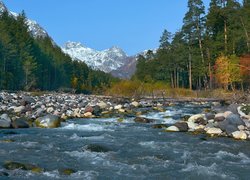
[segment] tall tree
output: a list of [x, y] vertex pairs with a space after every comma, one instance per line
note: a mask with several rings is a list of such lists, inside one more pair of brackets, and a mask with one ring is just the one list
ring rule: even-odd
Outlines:
[[[195, 53], [194, 51], [197, 46], [197, 44], [200, 52], [200, 54], [201, 66], [199, 64], [200, 68], [204, 63], [204, 56], [202, 39], [202, 35], [204, 32], [204, 24], [205, 8], [203, 3], [202, 0], [189, 0], [188, 3], [188, 11], [185, 15], [184, 20], [184, 24], [182, 28], [185, 35], [186, 40], [189, 45], [189, 58], [188, 56], [189, 62], [189, 79], [190, 89], [192, 89], [192, 62], [194, 59], [193, 57]], [[203, 75], [204, 77], [204, 72]]]

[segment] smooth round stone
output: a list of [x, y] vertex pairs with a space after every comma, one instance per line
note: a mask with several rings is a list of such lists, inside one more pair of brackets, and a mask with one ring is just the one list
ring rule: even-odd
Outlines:
[[206, 133], [212, 135], [218, 135], [222, 133], [222, 130], [218, 128], [209, 128]]
[[180, 131], [178, 127], [174, 126], [171, 126], [165, 129], [167, 130], [165, 131], [170, 132], [179, 132]]
[[243, 131], [236, 131], [232, 133], [233, 137], [236, 139], [242, 140], [246, 140], [247, 138], [247, 134]]

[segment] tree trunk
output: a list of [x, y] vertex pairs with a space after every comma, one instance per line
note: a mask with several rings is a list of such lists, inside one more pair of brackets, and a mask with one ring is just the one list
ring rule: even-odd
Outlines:
[[197, 22], [197, 25], [196, 23], [198, 34], [199, 46], [201, 57], [202, 63], [204, 63], [204, 58], [203, 47], [202, 42], [200, 29], [199, 24], [199, 22]]
[[191, 59], [192, 61], [191, 57], [192, 59], [191, 53], [191, 49], [189, 46], [189, 66], [188, 64], [189, 68], [189, 89], [192, 90], [192, 64]]
[[250, 53], [250, 40], [248, 32], [244, 23], [242, 17], [240, 17], [242, 26], [244, 30], [246, 38], [247, 44], [248, 53]]
[[227, 23], [225, 19], [224, 22], [224, 42], [225, 54], [227, 54], [228, 50], [227, 43], [228, 45], [228, 41], [227, 28]]
[[179, 71], [177, 69], [177, 88], [179, 88]]
[[173, 77], [173, 73], [171, 71], [171, 87], [174, 88], [174, 82]]

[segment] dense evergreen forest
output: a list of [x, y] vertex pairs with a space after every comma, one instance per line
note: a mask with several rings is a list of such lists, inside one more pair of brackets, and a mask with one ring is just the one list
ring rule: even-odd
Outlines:
[[104, 88], [109, 87], [110, 83], [115, 79], [110, 75], [100, 71], [95, 71], [87, 67], [85, 63], [76, 61], [72, 61], [70, 57], [62, 52], [60, 48], [52, 42], [52, 41], [49, 37], [43, 38], [35, 38], [28, 32], [28, 28], [25, 22], [26, 18], [24, 13], [22, 13], [16, 18], [8, 14], [8, 12], [3, 12], [0, 16], [0, 89], [9, 90], [60, 90], [58, 89], [67, 90], [75, 90], [86, 93], [95, 92]]
[[156, 54], [149, 50], [146, 56], [139, 56], [136, 73], [133, 78], [148, 83], [161, 81], [167, 83], [173, 88], [207, 89], [222, 88], [232, 90], [245, 88], [249, 88], [250, 84], [250, 53], [250, 0], [245, 0], [242, 2], [235, 0], [211, 0], [209, 9], [205, 14], [205, 8], [202, 0], [188, 0], [188, 9], [183, 20], [183, 25], [181, 29], [173, 35], [165, 29], [160, 40], [160, 47]]

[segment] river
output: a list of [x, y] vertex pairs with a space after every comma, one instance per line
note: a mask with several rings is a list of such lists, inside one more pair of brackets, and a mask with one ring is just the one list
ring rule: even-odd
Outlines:
[[[2, 166], [7, 161], [11, 161], [34, 164], [45, 169], [43, 173], [34, 173], [30, 171], [18, 170], [7, 170], [2, 167], [1, 171], [8, 172], [11, 178], [44, 179], [150, 179], [238, 179], [249, 179], [250, 175], [250, 141], [238, 141], [228, 138], [208, 138], [203, 135], [194, 135], [187, 133], [171, 133], [165, 132], [161, 129], [156, 129], [152, 128], [153, 124], [164, 123], [170, 124], [176, 122], [184, 115], [188, 115], [201, 112], [205, 108], [209, 108], [209, 104], [187, 104], [183, 103], [175, 106], [165, 107], [165, 112], [157, 112], [151, 111], [143, 116], [156, 119], [155, 123], [146, 124], [134, 123], [133, 118], [126, 118], [120, 123], [117, 118], [103, 119], [73, 119], [63, 123], [62, 127], [55, 129], [41, 129], [37, 128], [9, 130], [0, 130], [0, 162]], [[76, 172], [68, 176], [59, 173], [60, 169], [64, 169], [69, 168], [76, 170]], [[90, 146], [96, 146], [104, 148], [101, 152], [90, 150]], [[11, 139], [13, 142], [2, 142], [7, 139]]]

